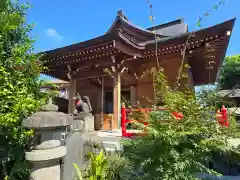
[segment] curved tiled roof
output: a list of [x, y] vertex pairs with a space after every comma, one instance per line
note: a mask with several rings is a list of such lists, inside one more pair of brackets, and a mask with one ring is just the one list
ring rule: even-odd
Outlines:
[[[121, 24], [130, 28], [132, 28], [139, 32], [146, 34], [146, 35], [155, 36], [155, 33], [152, 31], [145, 29], [144, 29], [141, 27], [134, 24], [129, 21], [128, 20], [122, 12], [120, 14], [119, 11], [115, 20], [111, 26], [106, 33], [107, 34], [111, 33], [114, 28], [119, 21]], [[165, 36], [160, 34], [156, 34], [160, 37], [167, 37]]]

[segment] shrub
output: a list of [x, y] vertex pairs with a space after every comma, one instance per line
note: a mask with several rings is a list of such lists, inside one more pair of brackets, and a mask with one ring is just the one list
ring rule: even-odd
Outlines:
[[4, 148], [5, 152], [2, 156], [0, 168], [6, 179], [27, 179], [28, 167], [24, 159], [24, 151], [30, 147], [31, 141], [30, 141], [32, 132], [23, 130], [21, 127], [22, 120], [37, 110], [44, 100], [44, 96], [39, 92], [41, 83], [38, 78], [40, 74], [41, 68], [37, 60], [38, 57], [33, 53], [33, 40], [30, 35], [31, 30], [33, 26], [26, 23], [25, 18], [29, 5], [18, 1], [6, 0], [1, 0], [0, 4], [0, 82], [0, 133], [1, 139], [0, 146]]
[[[142, 179], [154, 179], [169, 180], [196, 179], [196, 173], [203, 172], [214, 174], [219, 174], [208, 167], [208, 163], [216, 153], [227, 154], [234, 157], [239, 160], [240, 156], [239, 150], [230, 146], [227, 142], [228, 139], [234, 137], [236, 130], [232, 119], [229, 128], [222, 127], [217, 123], [215, 115], [210, 113], [216, 108], [212, 106], [201, 106], [193, 94], [189, 90], [185, 93], [171, 89], [168, 85], [162, 72], [157, 72], [155, 81], [157, 94], [161, 94], [161, 98], [169, 112], [164, 114], [156, 112], [151, 114], [150, 124], [147, 128], [148, 134], [147, 136], [140, 136], [125, 142], [124, 150], [124, 154], [132, 164], [135, 170], [141, 172], [141, 174], [131, 178]], [[177, 120], [172, 116], [170, 112], [182, 112], [184, 115], [183, 119]], [[169, 123], [160, 123], [167, 121]]]

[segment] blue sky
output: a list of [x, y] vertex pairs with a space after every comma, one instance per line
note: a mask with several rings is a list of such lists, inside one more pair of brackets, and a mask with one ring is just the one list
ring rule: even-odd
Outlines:
[[[115, 18], [117, 10], [123, 10], [131, 22], [144, 28], [150, 27], [151, 23], [149, 20], [149, 9], [146, 0], [71, 0], [67, 1], [61, 0], [30, 0], [33, 7], [28, 14], [28, 21], [37, 24], [32, 34], [38, 38], [35, 45], [35, 51], [38, 52], [56, 48], [90, 39], [104, 34], [111, 25]], [[184, 18], [185, 21], [189, 26], [190, 31], [198, 29], [196, 26], [196, 22], [198, 18], [219, 0], [170, 0], [166, 1], [160, 0], [151, 0], [153, 7], [153, 11], [155, 18], [156, 24], [166, 23], [166, 22], [180, 18]], [[228, 0], [226, 4], [222, 5], [219, 10], [214, 12], [203, 20], [202, 26], [205, 27], [219, 23], [232, 18], [237, 17], [237, 20], [233, 32], [227, 53], [229, 55], [240, 54], [240, 9], [240, 0]]]

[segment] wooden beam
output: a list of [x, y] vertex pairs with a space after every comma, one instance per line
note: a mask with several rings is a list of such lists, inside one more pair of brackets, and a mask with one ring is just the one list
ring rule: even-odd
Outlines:
[[111, 57], [105, 57], [107, 58], [100, 59], [96, 59], [88, 61], [84, 61], [79, 63], [76, 63], [74, 66], [77, 71], [81, 71], [86, 69], [90, 69], [96, 67], [96, 68], [100, 67], [104, 68], [102, 67], [107, 67], [112, 65], [113, 64], [110, 58]]
[[75, 73], [72, 75], [74, 79], [84, 79], [96, 77], [99, 77], [104, 76], [109, 74], [105, 73], [103, 69], [97, 68], [93, 68], [90, 70], [80, 71]]
[[92, 78], [88, 78], [90, 79], [86, 79], [90, 82], [89, 83], [100, 89], [102, 88], [102, 85], [96, 82], [94, 82]]
[[[77, 59], [82, 61], [94, 56], [95, 57], [104, 54], [108, 55], [105, 53], [111, 52], [115, 50], [115, 44], [114, 40], [111, 40], [105, 43], [98, 44], [91, 46], [87, 46], [86, 48], [80, 47], [73, 51], [74, 50], [65, 50], [65, 52], [57, 53], [56, 52], [54, 56], [53, 54], [55, 53], [47, 52], [46, 52], [47, 54], [42, 58], [46, 59], [47, 57], [47, 63], [55, 64], [56, 63], [64, 64], [67, 62], [71, 63], [72, 62], [76, 61]], [[52, 53], [52, 57], [51, 55]]]
[[95, 68], [102, 68], [111, 66], [113, 64], [109, 56], [105, 58], [99, 59], [88, 60], [84, 61], [76, 62], [72, 65], [66, 65], [68, 64], [61, 65], [57, 64], [53, 64], [50, 66], [47, 67], [49, 68], [45, 71], [56, 71], [67, 72], [69, 71], [67, 67], [69, 66], [72, 70], [77, 71], [77, 72], [84, 71]]
[[76, 89], [76, 81], [77, 80], [73, 79], [70, 81], [69, 94], [68, 109], [68, 114], [70, 114], [74, 112], [75, 107], [75, 103]]

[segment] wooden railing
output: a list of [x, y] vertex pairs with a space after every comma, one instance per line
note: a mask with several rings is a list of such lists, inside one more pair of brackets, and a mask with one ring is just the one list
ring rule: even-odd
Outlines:
[[[121, 120], [122, 136], [125, 137], [131, 137], [135, 135], [144, 135], [148, 132], [144, 131], [140, 131], [136, 129], [127, 130], [127, 124], [129, 123], [133, 123], [134, 125], [134, 122], [142, 123], [143, 125], [148, 126], [148, 122], [147, 121], [149, 118], [149, 113], [153, 111], [153, 110], [160, 111], [164, 111], [168, 109], [161, 107], [163, 108], [137, 108], [135, 109], [131, 108], [126, 108], [123, 104], [121, 111]], [[138, 112], [142, 113], [143, 117], [142, 119], [137, 119], [139, 120], [134, 119], [130, 119], [132, 118], [127, 114], [131, 112]], [[178, 120], [183, 118], [183, 114], [182, 113], [172, 112], [173, 116]]]
[[[127, 130], [127, 124], [130, 123], [138, 122], [144, 124], [142, 125], [148, 126], [147, 118], [148, 120], [149, 118], [149, 112], [151, 112], [155, 109], [151, 108], [136, 108], [138, 109], [127, 108], [123, 105], [122, 104], [121, 113], [121, 122], [122, 136], [125, 137], [130, 137], [138, 135], [146, 135], [147, 133], [146, 131], [132, 130]], [[223, 106], [221, 109], [221, 110], [217, 111], [217, 119], [218, 123], [222, 126], [228, 127], [229, 126], [227, 109]], [[127, 114], [130, 112], [141, 112], [143, 115], [143, 119], [133, 120], [135, 119], [128, 118], [131, 117]], [[173, 112], [172, 114], [175, 118], [176, 120], [180, 120], [185, 116], [180, 112], [181, 113], [176, 112]], [[157, 108], [154, 110], [159, 111], [164, 111], [168, 109], [164, 108]]]

